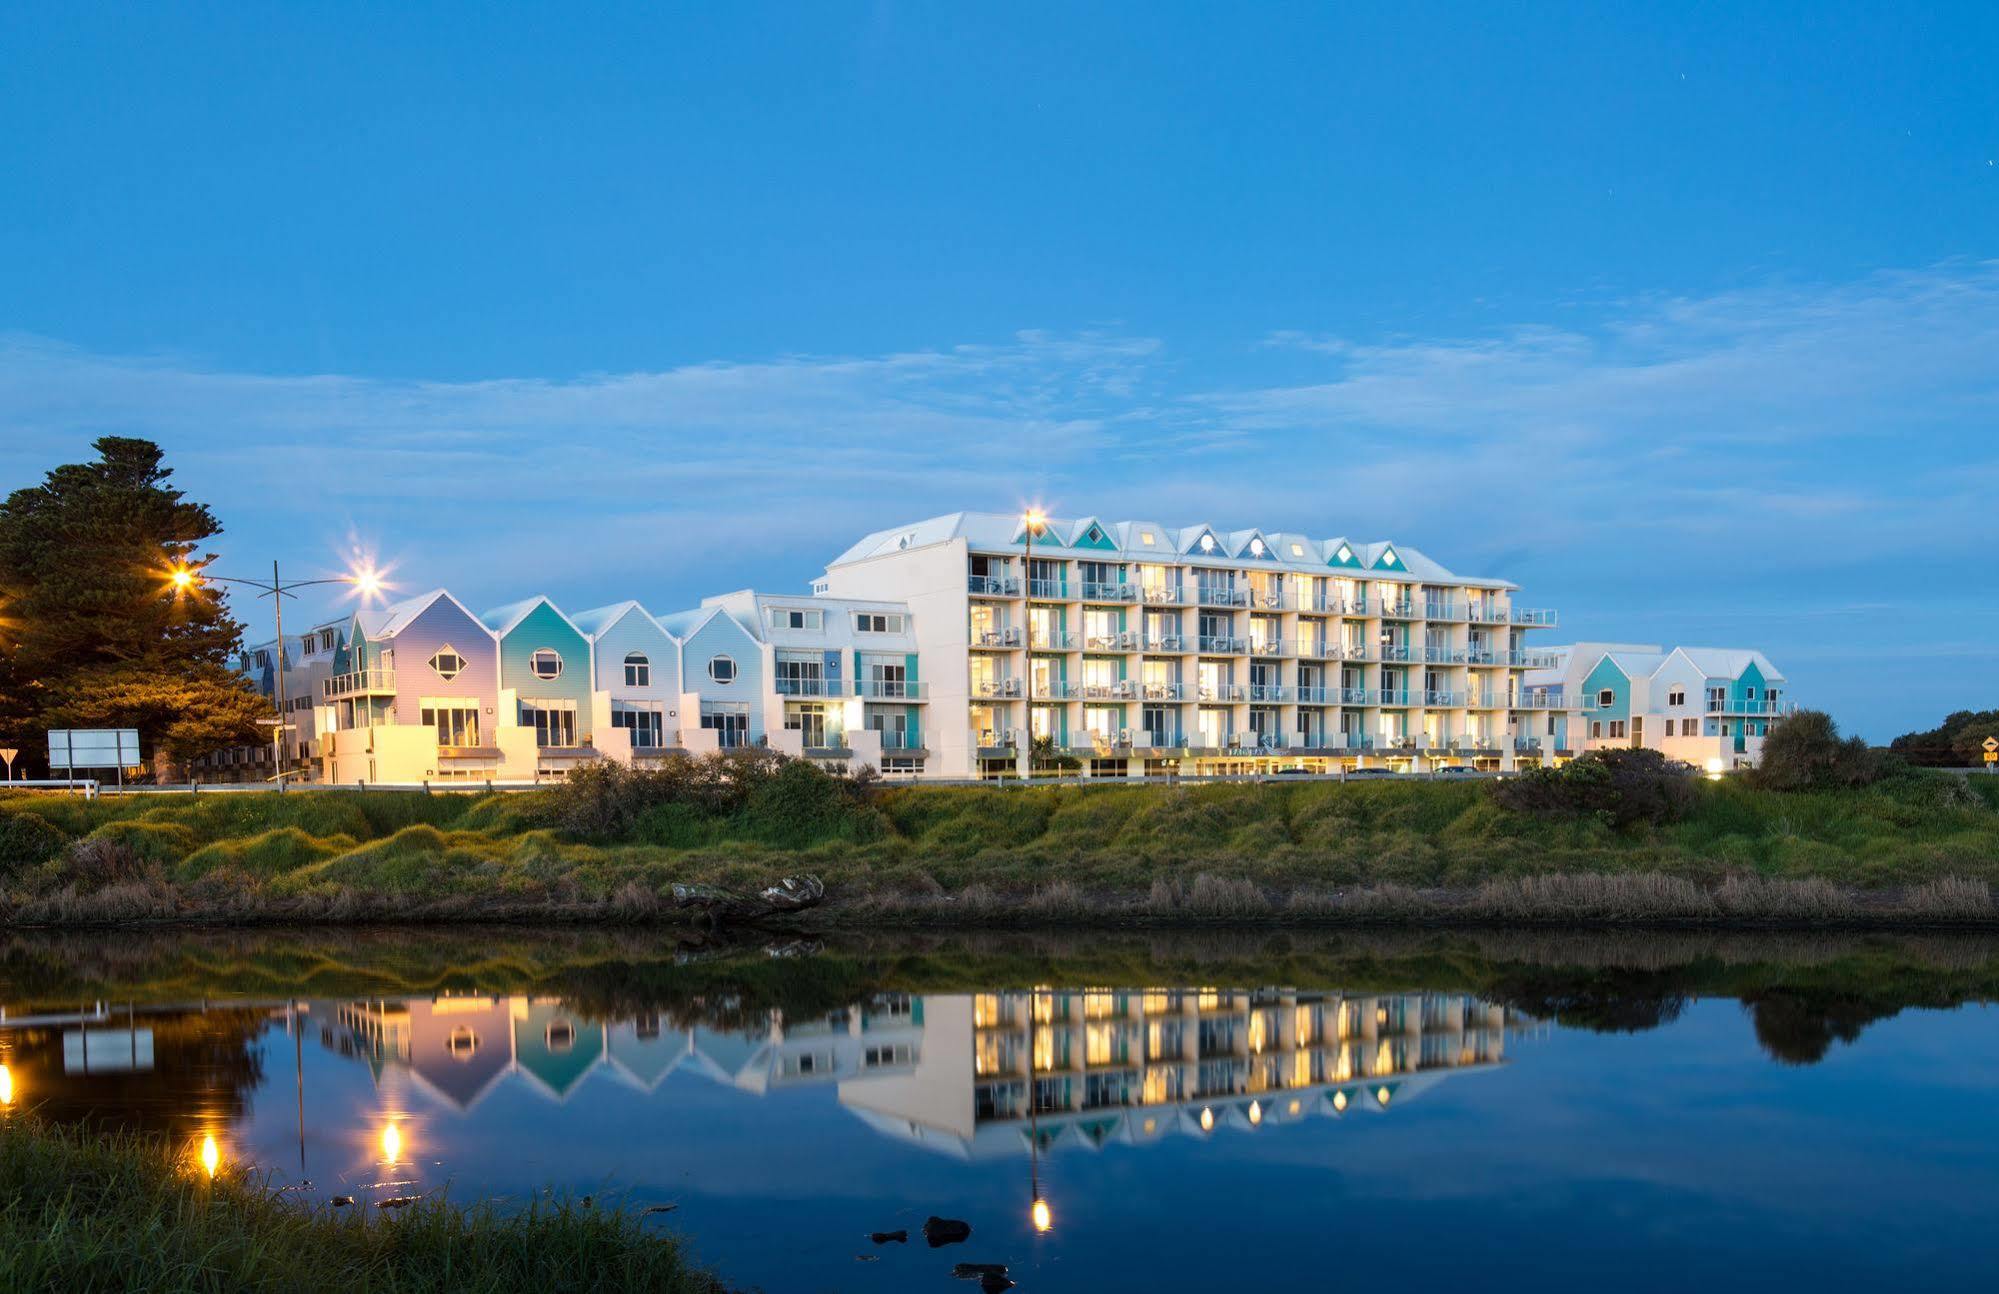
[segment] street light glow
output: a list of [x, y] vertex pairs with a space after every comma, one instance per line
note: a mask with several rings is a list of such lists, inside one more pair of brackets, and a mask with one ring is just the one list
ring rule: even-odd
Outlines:
[[363, 597], [371, 597], [381, 592], [383, 586], [380, 573], [371, 567], [355, 572], [349, 580]]
[[402, 1137], [396, 1125], [392, 1122], [384, 1127], [380, 1137], [381, 1146], [386, 1162], [392, 1166], [401, 1159], [402, 1147]]
[[1052, 1228], [1052, 1215], [1047, 1201], [1043, 1198], [1038, 1197], [1033, 1200], [1031, 1208], [1031, 1219], [1035, 1232], [1045, 1233]]
[[184, 566], [177, 566], [169, 573], [169, 580], [174, 589], [178, 592], [185, 592], [195, 584], [196, 578], [195, 572]]
[[204, 1134], [199, 1154], [200, 1163], [208, 1176], [212, 1179], [218, 1171], [220, 1160], [220, 1152], [213, 1134]]

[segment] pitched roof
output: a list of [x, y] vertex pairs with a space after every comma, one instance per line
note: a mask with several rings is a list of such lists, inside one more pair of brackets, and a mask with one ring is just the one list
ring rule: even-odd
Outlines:
[[546, 604], [573, 627], [574, 622], [561, 612], [560, 608], [544, 595], [538, 594], [486, 612], [480, 619], [497, 635], [504, 636], [517, 626], [540, 605]]
[[570, 617], [571, 623], [586, 635], [594, 639], [635, 610], [642, 615], [648, 615], [636, 600], [626, 600], [617, 603], [580, 612]]
[[364, 609], [356, 613], [356, 618], [366, 636], [373, 641], [393, 636], [405, 628], [439, 599], [449, 600], [468, 616], [473, 615], [445, 589], [440, 588], [376, 609]]
[[1785, 681], [1784, 677], [1762, 652], [1751, 649], [1736, 649], [1701, 647], [1683, 647], [1676, 649], [1708, 678], [1738, 678], [1752, 665], [1768, 680]]

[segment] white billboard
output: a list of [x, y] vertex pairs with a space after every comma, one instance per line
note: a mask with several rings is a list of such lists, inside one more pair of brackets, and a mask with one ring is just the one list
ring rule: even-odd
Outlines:
[[94, 770], [135, 767], [141, 763], [137, 730], [129, 729], [111, 730], [51, 730], [48, 735], [49, 749], [49, 767], [53, 770]]

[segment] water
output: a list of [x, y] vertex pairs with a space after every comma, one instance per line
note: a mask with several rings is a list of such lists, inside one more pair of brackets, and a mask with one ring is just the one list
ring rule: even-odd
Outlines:
[[[1986, 939], [1475, 936], [914, 937], [821, 946], [684, 947], [658, 935], [335, 932], [12, 940], [0, 946], [0, 1056], [16, 1109], [168, 1133], [190, 1153], [267, 1172], [272, 1185], [367, 1200], [431, 1190], [516, 1204], [545, 1187], [629, 1205], [674, 1204], [646, 1224], [688, 1235], [697, 1255], [732, 1282], [773, 1291], [943, 1289], [955, 1261], [1006, 1262], [1022, 1290], [1388, 1287], [1731, 1289], [1809, 1282], [1817, 1288], [1966, 1285], [1998, 1272], [1999, 942]], [[932, 1251], [918, 1231], [930, 1213], [971, 1222], [970, 1242]], [[865, 1233], [901, 1228], [912, 1243], [875, 1247]]]

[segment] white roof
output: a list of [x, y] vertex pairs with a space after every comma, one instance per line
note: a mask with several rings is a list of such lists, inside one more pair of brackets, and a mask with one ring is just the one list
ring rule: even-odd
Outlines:
[[370, 640], [378, 640], [393, 636], [405, 628], [440, 598], [450, 601], [469, 617], [475, 620], [479, 620], [445, 589], [440, 588], [373, 610], [364, 609], [356, 614], [363, 631]]
[[[1269, 532], [1254, 528], [1229, 531], [1203, 522], [1174, 529], [1138, 521], [1106, 522], [1096, 518], [1063, 519], [1050, 517], [1035, 546], [1052, 554], [1090, 557], [1105, 550], [1066, 546], [1094, 519], [1124, 557], [1179, 554], [1196, 561], [1267, 560], [1242, 558], [1253, 539], [1261, 539], [1271, 554], [1273, 567], [1317, 574], [1355, 569], [1329, 566], [1329, 559], [1343, 543], [1350, 546], [1370, 575], [1509, 589], [1515, 587], [1510, 581], [1457, 575], [1416, 549], [1388, 541], [1361, 543], [1340, 539], [1317, 540], [1289, 532]], [[1017, 549], [1022, 522], [1017, 514], [956, 512], [869, 533], [829, 564], [838, 566], [907, 549], [959, 539], [978, 550]], [[1218, 541], [1212, 554], [1197, 550], [1203, 533], [1212, 533]], [[1397, 558], [1392, 565], [1379, 565], [1391, 549]], [[1293, 542], [1305, 549], [1303, 558], [1291, 556]], [[1142, 542], [1149, 533], [1155, 542]]]

